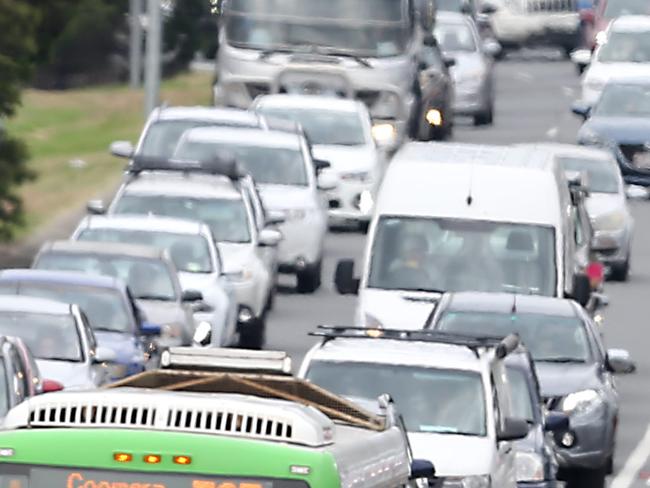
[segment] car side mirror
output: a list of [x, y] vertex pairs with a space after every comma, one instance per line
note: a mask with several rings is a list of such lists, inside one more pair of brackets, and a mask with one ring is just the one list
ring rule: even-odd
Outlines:
[[502, 50], [502, 46], [497, 40], [492, 38], [489, 38], [484, 41], [482, 46], [484, 53], [492, 57], [496, 57], [500, 54]]
[[590, 279], [585, 273], [579, 273], [574, 276], [573, 291], [572, 289], [571, 297], [583, 307], [587, 306], [591, 297], [591, 293], [592, 289]]
[[627, 350], [619, 349], [611, 349], [607, 351], [606, 364], [608, 370], [613, 373], [618, 374], [630, 374], [636, 372], [636, 364], [631, 358], [629, 353]]
[[42, 383], [42, 392], [45, 393], [51, 393], [61, 391], [64, 389], [64, 385], [57, 381], [48, 379], [44, 379]]
[[87, 212], [92, 215], [102, 215], [107, 212], [107, 208], [102, 200], [89, 200], [86, 205]]
[[570, 57], [572, 62], [578, 66], [581, 66], [583, 69], [590, 65], [592, 60], [593, 55], [590, 49], [576, 49], [570, 53]]
[[212, 343], [212, 328], [210, 324], [206, 322], [201, 322], [196, 329], [193, 337], [193, 341], [195, 345], [204, 347]]
[[324, 191], [330, 191], [335, 189], [338, 185], [338, 178], [334, 174], [330, 173], [323, 173], [318, 176], [317, 186], [319, 190]]
[[456, 59], [452, 57], [447, 56], [443, 58], [444, 65], [448, 68], [450, 68], [456, 65]]
[[360, 284], [360, 280], [354, 276], [354, 269], [355, 265], [354, 260], [348, 259], [338, 261], [335, 273], [335, 286], [339, 294], [346, 295], [354, 295], [358, 294]]
[[182, 293], [182, 294], [181, 298], [183, 302], [190, 303], [198, 302], [203, 300], [203, 295], [200, 291], [194, 290], [187, 290]]
[[111, 363], [115, 361], [117, 357], [116, 352], [112, 349], [101, 346], [98, 346], [96, 349], [95, 354], [93, 358], [93, 363]]
[[546, 414], [544, 424], [544, 430], [548, 432], [559, 433], [565, 432], [569, 430], [570, 426], [570, 417], [566, 414], [561, 412], [551, 411]]
[[514, 441], [524, 439], [528, 434], [529, 430], [529, 426], [527, 421], [523, 419], [508, 417], [504, 419], [503, 425], [497, 435], [497, 441]]
[[320, 173], [323, 170], [331, 167], [331, 163], [329, 161], [317, 159], [314, 159], [313, 162], [316, 173]]
[[259, 247], [274, 247], [278, 245], [281, 241], [283, 237], [281, 232], [273, 229], [263, 229], [259, 235]]
[[286, 220], [286, 216], [284, 212], [276, 210], [267, 211], [266, 218], [266, 225], [279, 225], [283, 224]]
[[140, 333], [144, 336], [157, 336], [161, 334], [161, 329], [160, 325], [144, 321], [140, 325]]
[[110, 152], [113, 156], [126, 159], [129, 159], [133, 157], [135, 149], [132, 143], [128, 141], [116, 141], [110, 144]]
[[498, 9], [498, 7], [494, 4], [490, 2], [483, 2], [480, 8], [480, 13], [488, 15], [494, 14]]
[[428, 460], [418, 459], [414, 459], [411, 463], [411, 471], [409, 479], [412, 480], [424, 479], [429, 480], [433, 479], [435, 476], [435, 470], [434, 466], [432, 462]]
[[591, 111], [591, 107], [583, 102], [580, 101], [572, 103], [571, 110], [574, 114], [579, 116], [586, 120], [590, 117]]

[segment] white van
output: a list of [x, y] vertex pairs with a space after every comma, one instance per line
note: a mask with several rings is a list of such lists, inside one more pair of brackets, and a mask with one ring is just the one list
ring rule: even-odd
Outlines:
[[584, 271], [585, 264], [576, 263], [576, 241], [579, 236], [571, 192], [564, 173], [549, 150], [535, 147], [503, 147], [454, 144], [410, 143], [398, 152], [388, 170], [379, 192], [364, 259], [362, 279], [354, 278], [354, 262], [346, 259], [338, 263], [335, 280], [338, 293], [359, 295], [355, 324], [367, 327], [420, 328], [443, 291], [511, 292], [556, 297], [572, 297], [584, 305], [590, 298], [590, 282]]

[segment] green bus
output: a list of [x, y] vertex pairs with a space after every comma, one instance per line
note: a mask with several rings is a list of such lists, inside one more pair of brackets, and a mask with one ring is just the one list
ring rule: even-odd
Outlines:
[[[276, 371], [241, 370], [173, 366], [167, 355], [167, 368], [142, 373], [100, 390], [59, 392], [32, 398], [10, 411], [4, 421], [5, 430], [0, 431], [0, 488], [359, 488], [420, 486], [420, 479], [434, 476], [431, 463], [412, 460], [406, 434], [390, 401], [379, 398], [377, 413], [371, 413], [357, 405], [304, 381]], [[212, 363], [220, 364], [215, 351], [179, 348], [173, 352], [178, 357], [185, 354], [190, 365], [207, 355]], [[255, 352], [255, 359], [264, 358], [269, 353]]]

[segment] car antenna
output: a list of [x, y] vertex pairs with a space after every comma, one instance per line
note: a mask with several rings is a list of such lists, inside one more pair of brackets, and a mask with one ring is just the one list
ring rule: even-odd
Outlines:
[[517, 294], [513, 295], [513, 302], [511, 310], [511, 314], [515, 315], [517, 312]]
[[471, 206], [473, 202], [473, 197], [472, 193], [473, 191], [473, 187], [474, 171], [475, 165], [473, 161], [470, 168], [470, 177], [468, 193], [466, 200], [467, 206]]

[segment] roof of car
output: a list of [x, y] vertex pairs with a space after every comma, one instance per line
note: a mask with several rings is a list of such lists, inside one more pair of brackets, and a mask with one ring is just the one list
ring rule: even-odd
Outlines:
[[209, 227], [204, 222], [151, 215], [120, 215], [98, 215], [86, 216], [79, 227], [89, 229], [103, 228], [106, 229], [121, 229], [166, 232], [174, 234], [182, 234], [195, 235], [209, 233]]
[[154, 122], [158, 120], [195, 120], [216, 123], [221, 123], [228, 125], [250, 127], [258, 127], [263, 125], [259, 115], [250, 111], [240, 109], [220, 107], [190, 106], [177, 106], [175, 107], [166, 107], [157, 109], [151, 115], [150, 120]]
[[241, 129], [206, 127], [200, 127], [186, 131], [182, 139], [183, 141], [198, 142], [231, 143], [244, 145], [294, 149], [298, 150], [300, 147], [300, 138], [294, 133], [284, 131], [264, 130], [251, 128]]
[[256, 107], [263, 105], [267, 107], [292, 108], [299, 108], [319, 110], [329, 110], [347, 112], [358, 112], [362, 106], [360, 101], [343, 98], [312, 95], [276, 94], [260, 96], [255, 102]]
[[159, 195], [202, 198], [241, 199], [241, 194], [227, 177], [200, 173], [188, 173], [157, 171], [155, 172], [144, 172], [126, 182], [124, 186], [125, 193], [129, 194], [138, 193], [136, 194]]
[[536, 148], [549, 150], [550, 151], [557, 155], [583, 157], [591, 159], [608, 160], [614, 160], [614, 157], [611, 151], [606, 149], [593, 146], [589, 146], [572, 144], [568, 144], [549, 142], [537, 142], [539, 143], [520, 144], [520, 146]]
[[610, 32], [641, 32], [650, 30], [650, 16], [640, 15], [625, 15], [614, 19], [610, 27]]
[[576, 310], [574, 302], [568, 299], [529, 295], [502, 293], [458, 292], [445, 294], [440, 302], [441, 311], [471, 311], [487, 313], [495, 313], [512, 314], [514, 309], [518, 313], [526, 313], [570, 317], [576, 316]]
[[126, 286], [120, 279], [101, 275], [90, 274], [65, 271], [59, 271], [28, 269], [10, 269], [0, 271], [0, 282], [14, 282], [18, 281], [23, 282], [58, 283], [71, 285], [124, 290]]
[[339, 338], [325, 342], [314, 349], [310, 356], [311, 360], [318, 360], [340, 362], [353, 362], [418, 366], [422, 367], [465, 370], [472, 371], [483, 371], [484, 365], [483, 361], [479, 360], [472, 350], [463, 346], [423, 342], [415, 341], [411, 342], [398, 340], [357, 338], [351, 339]]
[[115, 255], [151, 259], [166, 259], [166, 250], [151, 246], [122, 243], [104, 242], [99, 245], [95, 242], [87, 241], [61, 240], [45, 243], [41, 248], [40, 253], [54, 252], [74, 254]]
[[0, 295], [0, 311], [5, 312], [9, 312], [38, 313], [54, 315], [68, 315], [71, 313], [70, 304], [48, 299], [27, 296], [7, 295]]

